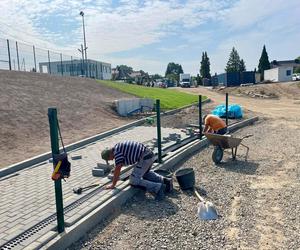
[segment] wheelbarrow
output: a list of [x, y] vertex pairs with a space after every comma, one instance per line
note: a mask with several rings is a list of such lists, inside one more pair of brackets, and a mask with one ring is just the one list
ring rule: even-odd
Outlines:
[[245, 161], [247, 161], [248, 154], [249, 150], [249, 147], [241, 143], [243, 139], [253, 136], [252, 134], [248, 135], [245, 136], [241, 138], [237, 138], [233, 137], [230, 135], [223, 135], [207, 133], [203, 133], [206, 137], [215, 147], [212, 156], [212, 160], [216, 163], [214, 164], [219, 164], [221, 161], [223, 157], [223, 153], [225, 149], [231, 149], [232, 153], [232, 159], [234, 160], [236, 159], [237, 149], [239, 145], [245, 147], [247, 151], [246, 152]]

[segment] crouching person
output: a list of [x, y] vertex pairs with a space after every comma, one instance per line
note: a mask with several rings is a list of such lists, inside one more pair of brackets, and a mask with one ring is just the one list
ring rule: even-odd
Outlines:
[[203, 120], [205, 125], [203, 132], [204, 133], [213, 133], [223, 135], [227, 133], [228, 131], [226, 124], [221, 118], [215, 115], [210, 114], [203, 116]]
[[107, 186], [108, 189], [113, 189], [115, 186], [119, 178], [121, 169], [124, 166], [131, 165], [135, 164], [132, 173], [130, 177], [130, 184], [134, 186], [141, 187], [145, 189], [149, 192], [155, 195], [156, 200], [161, 200], [165, 197], [165, 192], [172, 191], [172, 179], [164, 177], [158, 174], [151, 170], [151, 166], [152, 166], [155, 160], [155, 156], [153, 152], [141, 143], [134, 141], [126, 141], [117, 143], [113, 148], [103, 150], [101, 154], [102, 159], [106, 160], [107, 165], [109, 160], [115, 160], [115, 167], [113, 179], [111, 185]]

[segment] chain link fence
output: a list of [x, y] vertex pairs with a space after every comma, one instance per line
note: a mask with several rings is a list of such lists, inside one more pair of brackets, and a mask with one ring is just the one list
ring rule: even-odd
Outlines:
[[56, 52], [40, 48], [24, 43], [12, 40], [0, 38], [0, 69], [6, 70], [10, 70], [32, 72], [45, 73], [64, 76], [81, 76], [99, 79], [111, 79], [111, 64], [97, 61], [78, 57], [65, 55], [61, 53]]

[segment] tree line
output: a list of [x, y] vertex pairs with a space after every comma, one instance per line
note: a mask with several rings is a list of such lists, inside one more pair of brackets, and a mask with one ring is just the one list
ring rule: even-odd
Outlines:
[[[244, 60], [240, 56], [238, 52], [234, 46], [229, 54], [229, 58], [226, 65], [225, 69], [224, 69], [226, 73], [233, 72], [242, 72], [246, 71], [246, 64]], [[205, 79], [211, 79], [210, 66], [210, 60], [208, 56], [206, 51], [203, 52], [200, 64], [199, 73], [196, 78], [197, 83], [200, 84]], [[169, 62], [165, 73], [165, 77], [174, 83], [179, 82], [179, 75], [184, 72], [182, 67], [179, 63]], [[261, 80], [264, 80], [264, 70], [270, 69], [270, 63], [267, 51], [266, 52], [266, 47], [264, 44], [262, 51], [258, 64], [258, 69], [254, 68], [254, 72], [257, 72], [261, 74]], [[133, 72], [132, 68], [125, 65], [116, 66], [120, 77], [128, 76]], [[164, 77], [158, 74], [151, 76], [143, 71], [140, 71], [143, 79], [146, 80], [152, 80], [161, 79]], [[300, 73], [300, 66], [295, 69], [295, 73]], [[300, 62], [300, 56], [294, 60]]]

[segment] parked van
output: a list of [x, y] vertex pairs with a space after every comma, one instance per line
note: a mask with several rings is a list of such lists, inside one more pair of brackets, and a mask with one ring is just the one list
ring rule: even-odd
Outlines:
[[292, 80], [295, 81], [300, 80], [300, 73], [294, 73], [292, 76]]

